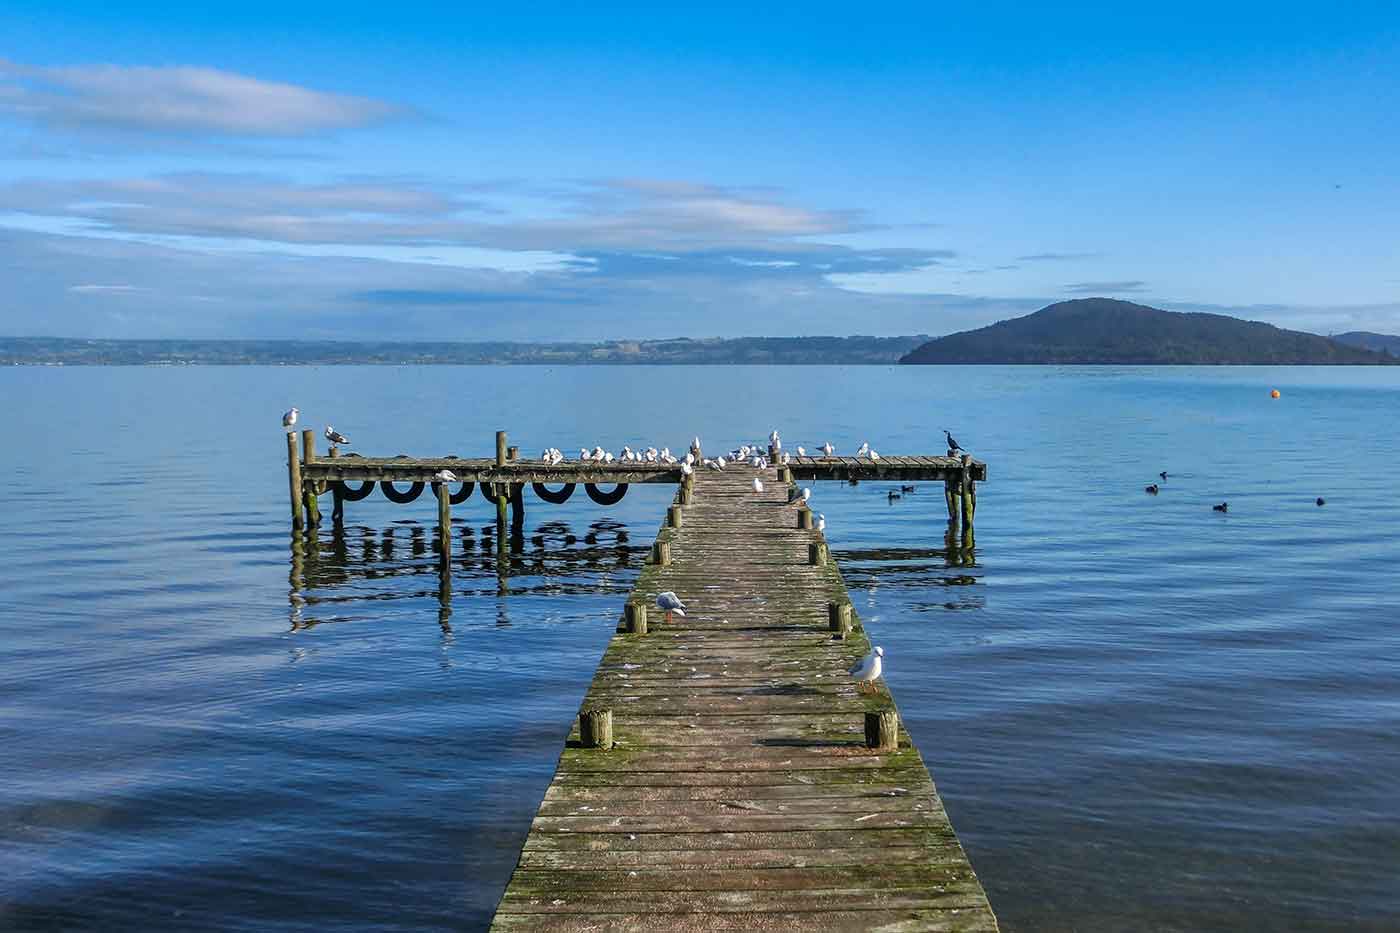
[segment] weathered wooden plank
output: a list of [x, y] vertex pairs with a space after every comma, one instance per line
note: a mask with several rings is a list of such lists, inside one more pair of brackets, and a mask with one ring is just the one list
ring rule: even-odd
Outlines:
[[[857, 615], [845, 640], [830, 638], [827, 603], [850, 601], [836, 563], [806, 564], [812, 530], [799, 528], [772, 469], [764, 493], [753, 492], [751, 468], [697, 474], [682, 523], [662, 529], [671, 561], [645, 565], [630, 599], [651, 603], [661, 590], [675, 590], [689, 609], [671, 623], [648, 620], [648, 634], [619, 632], [605, 650], [583, 706], [612, 710], [614, 747], [610, 751], [582, 748], [577, 727], [563, 751], [496, 916], [495, 929], [781, 929], [996, 929], [995, 919], [920, 757], [901, 731], [895, 749], [878, 755], [867, 747], [866, 714], [895, 708], [886, 689], [860, 694], [845, 671], [871, 646]], [[929, 466], [900, 458], [893, 462], [795, 458], [794, 472], [809, 468], [831, 478], [908, 476], [910, 471], [962, 469], [956, 460]]]

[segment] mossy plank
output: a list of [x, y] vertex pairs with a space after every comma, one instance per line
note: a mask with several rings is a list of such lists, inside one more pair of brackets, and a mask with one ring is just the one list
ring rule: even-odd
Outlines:
[[[650, 605], [661, 590], [673, 590], [688, 604], [686, 617], [648, 623], [649, 634], [616, 634], [604, 652], [582, 707], [612, 709], [614, 747], [606, 752], [581, 747], [575, 725], [526, 839], [517, 869], [498, 907], [495, 929], [537, 929], [947, 929], [996, 930], [994, 917], [918, 752], [903, 733], [895, 750], [878, 754], [866, 748], [865, 713], [895, 708], [886, 688], [859, 693], [846, 672], [871, 646], [857, 612], [847, 639], [831, 639], [827, 603], [850, 601], [835, 560], [808, 565], [808, 543], [825, 540], [813, 529], [799, 528], [772, 471], [763, 494], [752, 491], [752, 469], [697, 475], [682, 524], [657, 533], [670, 546], [671, 563], [645, 565], [630, 598]], [[861, 463], [833, 461], [823, 469], [862, 470]]]

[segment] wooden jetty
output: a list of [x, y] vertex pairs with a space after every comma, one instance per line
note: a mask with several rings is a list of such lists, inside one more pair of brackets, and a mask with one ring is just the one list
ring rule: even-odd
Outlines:
[[[676, 496], [599, 666], [493, 920], [492, 930], [617, 931], [757, 929], [996, 931], [996, 918], [945, 813], [927, 768], [903, 729], [884, 683], [862, 693], [845, 672], [872, 648], [822, 534], [806, 506], [788, 500], [797, 481], [943, 482], [950, 543], [960, 531], [964, 556], [971, 554], [977, 483], [986, 480], [986, 465], [956, 451], [934, 457], [796, 457], [762, 470], [745, 465], [684, 476], [679, 466], [655, 463], [526, 460], [497, 432], [495, 458], [360, 457], [333, 449], [320, 458], [310, 431], [287, 438], [294, 562], [300, 533], [313, 534], [320, 519], [319, 497], [333, 496], [333, 519], [378, 488], [392, 501], [408, 503], [431, 486], [436, 499], [444, 606], [450, 599], [451, 506], [464, 502], [476, 487], [496, 508], [498, 550], [506, 546], [505, 522], [521, 522], [527, 485], [545, 502], [565, 502], [580, 483], [599, 505], [616, 503], [633, 483], [675, 483]], [[671, 589], [688, 606], [686, 616], [666, 622], [655, 605], [656, 595]], [[456, 492], [433, 478], [444, 468], [458, 479]]]
[[[775, 469], [764, 470], [764, 493], [752, 488], [755, 469], [697, 474], [687, 506], [678, 495], [598, 669], [493, 921], [492, 930], [713, 930], [717, 929], [996, 930], [995, 917], [942, 807], [929, 773], [899, 723], [893, 701], [883, 684], [863, 695], [845, 672], [871, 648], [822, 535], [791, 504]], [[689, 610], [666, 623], [654, 601], [666, 589], [677, 593]]]

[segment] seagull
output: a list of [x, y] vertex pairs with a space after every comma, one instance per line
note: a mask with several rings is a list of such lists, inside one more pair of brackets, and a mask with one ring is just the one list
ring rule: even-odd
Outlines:
[[857, 683], [859, 689], [863, 692], [866, 684], [871, 684], [881, 676], [883, 651], [881, 647], [875, 646], [870, 653], [848, 671], [848, 672]]
[[753, 488], [756, 493], [762, 493], [764, 490], [764, 486], [762, 482], [758, 477], [754, 477], [753, 482]]
[[857, 451], [855, 457], [860, 458], [865, 457], [869, 452], [870, 448], [868, 442], [863, 442]]
[[1149, 494], [1155, 495], [1159, 493], [1159, 485], [1154, 483], [1149, 485], [1145, 487], [1145, 492]]
[[348, 438], [342, 434], [333, 430], [332, 426], [327, 425], [325, 429], [324, 436], [333, 444], [341, 445], [350, 443]]
[[777, 430], [774, 430], [770, 435], [770, 445], [776, 449], [781, 449], [781, 441]]
[[458, 477], [449, 470], [443, 469], [433, 475], [432, 479], [440, 483], [453, 483], [458, 482]]
[[1212, 506], [1212, 509], [1217, 512], [1228, 513], [1228, 502], [1223, 502], [1219, 504]]
[[834, 448], [828, 440], [821, 449], [825, 457], [829, 458], [833, 456]]
[[880, 461], [880, 456], [877, 451], [872, 449], [869, 453], [869, 456], [872, 461]]
[[947, 441], [947, 445], [949, 450], [961, 451], [962, 449], [946, 428], [944, 431]]
[[282, 424], [284, 428], [290, 428], [295, 425], [298, 419], [299, 409], [294, 406], [282, 415]]
[[685, 616], [685, 606], [673, 591], [666, 591], [659, 594], [655, 604], [666, 613], [666, 622], [671, 622], [673, 613]]
[[805, 457], [806, 455], [805, 448], [800, 445], [796, 449], [798, 457]]
[[690, 476], [694, 474], [693, 467], [688, 463], [681, 463], [681, 471], [684, 476]]
[[826, 525], [824, 514], [819, 513], [818, 518], [817, 527], [817, 531], [824, 532]]

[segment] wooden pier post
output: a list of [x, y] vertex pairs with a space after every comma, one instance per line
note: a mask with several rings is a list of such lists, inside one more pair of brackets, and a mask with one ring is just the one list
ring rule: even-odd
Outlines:
[[612, 709], [590, 709], [582, 711], [579, 717], [579, 723], [581, 743], [584, 747], [606, 750], [613, 747]]
[[644, 635], [648, 633], [648, 617], [646, 604], [640, 601], [634, 600], [627, 603], [625, 609], [625, 628], [630, 633]]
[[[331, 488], [333, 500], [333, 506], [332, 515], [333, 523], [337, 528], [343, 524], [343, 518], [344, 502], [340, 483], [332, 483]], [[339, 447], [333, 444], [329, 447], [328, 458], [333, 459], [339, 458]]]
[[783, 465], [778, 467], [778, 476], [780, 483], [787, 484], [791, 484], [793, 481], [793, 477], [790, 466]]
[[813, 529], [813, 523], [812, 512], [807, 506], [803, 505], [797, 511], [797, 527], [801, 529]]
[[687, 506], [693, 504], [694, 490], [694, 486], [693, 481], [686, 481], [681, 484], [679, 492], [679, 498], [681, 506]]
[[891, 708], [877, 711], [864, 713], [865, 725], [866, 746], [874, 751], [887, 752], [897, 751], [898, 746], [898, 713]]
[[520, 527], [523, 523], [525, 511], [523, 495], [523, 484], [511, 484], [509, 502], [511, 514], [511, 523], [513, 527]]
[[970, 528], [974, 520], [976, 502], [975, 481], [972, 477], [971, 463], [973, 458], [965, 453], [962, 457], [961, 494], [962, 520], [964, 528]]
[[839, 640], [847, 637], [852, 629], [852, 607], [850, 602], [828, 602], [828, 626], [834, 637]]
[[[308, 527], [318, 527], [320, 523], [319, 501], [315, 483], [308, 481], [303, 484], [303, 496], [305, 504], [306, 522]], [[302, 463], [309, 463], [315, 459], [316, 434], [314, 430], [306, 429], [301, 432]]]
[[815, 566], [821, 566], [826, 564], [828, 557], [828, 547], [825, 543], [817, 542], [813, 542], [808, 545], [808, 564]]
[[496, 448], [495, 459], [495, 463], [497, 467], [505, 466], [507, 453], [507, 435], [505, 431], [497, 431], [495, 435]]
[[304, 527], [300, 463], [296, 434], [290, 431], [286, 434], [292, 522], [293, 528], [298, 530]]
[[519, 446], [508, 446], [506, 454], [506, 459], [511, 462], [515, 461], [519, 459]]
[[675, 528], [680, 528], [683, 524], [683, 509], [679, 504], [674, 504], [668, 507], [667, 520], [668, 527]]
[[450, 492], [447, 483], [440, 483], [437, 490], [438, 508], [438, 538], [440, 553], [440, 559], [444, 574], [450, 574], [451, 542]]
[[661, 540], [656, 540], [653, 545], [652, 552], [652, 563], [661, 566], [669, 566], [671, 563], [671, 549], [669, 541]]

